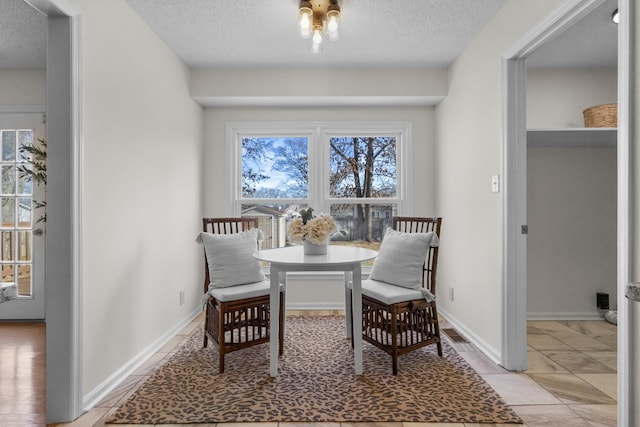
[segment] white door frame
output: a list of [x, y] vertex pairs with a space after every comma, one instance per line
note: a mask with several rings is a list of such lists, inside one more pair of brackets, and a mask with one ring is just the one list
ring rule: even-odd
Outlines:
[[637, 389], [640, 379], [640, 348], [640, 326], [639, 322], [640, 304], [626, 298], [626, 284], [640, 280], [640, 262], [637, 258], [640, 251], [638, 235], [640, 215], [639, 203], [640, 199], [637, 195], [640, 157], [636, 127], [639, 123], [636, 114], [638, 106], [637, 87], [636, 43], [638, 36], [634, 30], [639, 19], [634, 0], [618, 0], [618, 8], [622, 18], [619, 25], [618, 56], [618, 185], [618, 237], [617, 241], [618, 261], [617, 273], [618, 307], [618, 426], [640, 425], [640, 394]]
[[81, 296], [81, 188], [82, 176], [81, 129], [81, 76], [80, 69], [81, 17], [79, 12], [70, 0], [24, 0], [48, 18], [47, 59], [47, 135], [48, 141], [47, 224], [47, 235], [45, 245], [45, 306], [46, 340], [46, 423], [70, 422], [82, 414], [82, 344], [81, 327], [82, 323]]
[[[503, 55], [503, 151], [505, 186], [503, 205], [503, 291], [502, 362], [507, 369], [522, 370], [527, 367], [526, 340], [527, 291], [526, 274], [526, 236], [521, 233], [521, 226], [526, 224], [526, 58], [539, 47], [600, 5], [604, 0], [568, 0]], [[638, 425], [640, 415], [633, 409], [640, 404], [640, 393], [634, 392], [634, 386], [640, 379], [640, 361], [635, 360], [640, 350], [633, 348], [640, 334], [640, 327], [636, 324], [640, 314], [640, 307], [624, 298], [626, 285], [633, 280], [633, 243], [630, 238], [633, 227], [632, 221], [636, 199], [633, 180], [634, 163], [638, 165], [639, 153], [634, 162], [632, 146], [635, 136], [635, 117], [633, 113], [635, 104], [635, 43], [633, 30], [637, 17], [633, 0], [619, 0], [618, 6], [623, 18], [619, 26], [618, 55], [618, 259], [618, 396], [618, 426]], [[635, 267], [640, 280], [640, 261]]]

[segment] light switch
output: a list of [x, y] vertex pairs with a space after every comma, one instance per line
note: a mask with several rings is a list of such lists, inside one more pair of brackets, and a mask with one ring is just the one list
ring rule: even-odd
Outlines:
[[497, 175], [493, 175], [491, 181], [491, 188], [493, 193], [498, 193], [500, 190], [500, 178], [499, 174], [495, 174]]

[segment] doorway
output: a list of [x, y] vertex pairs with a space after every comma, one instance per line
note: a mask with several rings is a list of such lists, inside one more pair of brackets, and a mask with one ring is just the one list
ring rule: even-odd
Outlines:
[[[81, 72], [80, 65], [81, 15], [76, 0], [29, 0], [15, 4], [18, 9], [36, 10], [39, 17], [44, 17], [43, 22], [36, 24], [38, 30], [44, 31], [46, 38], [43, 49], [46, 53], [46, 100], [47, 127], [46, 132], [48, 148], [47, 162], [49, 171], [56, 171], [48, 176], [47, 187], [49, 198], [47, 205], [47, 234], [44, 243], [47, 262], [44, 268], [44, 316], [46, 323], [46, 410], [48, 423], [66, 422], [76, 418], [82, 413], [82, 361], [81, 258], [82, 254], [81, 237], [81, 143], [82, 133]], [[37, 29], [24, 24], [25, 20], [12, 18], [17, 27], [0, 25], [0, 30], [31, 28], [31, 35]], [[6, 40], [19, 39], [22, 43], [19, 47], [25, 48], [24, 39], [16, 38], [17, 32], [12, 32]], [[6, 102], [11, 105], [33, 106], [34, 102]], [[17, 69], [41, 67], [16, 66]], [[0, 111], [7, 111], [4, 104]]]
[[[602, 4], [601, 0], [586, 1], [567, 1], [547, 20], [504, 54], [505, 99], [503, 112], [504, 124], [504, 135], [503, 146], [505, 162], [504, 228], [503, 281], [503, 364], [510, 369], [521, 370], [526, 369], [526, 294], [527, 290], [526, 273], [526, 127], [526, 59], [539, 47], [559, 34]], [[632, 244], [629, 239], [631, 225], [630, 206], [634, 203], [635, 195], [631, 190], [632, 175], [629, 167], [633, 165], [629, 142], [635, 128], [631, 109], [635, 102], [632, 83], [634, 75], [634, 49], [632, 29], [635, 21], [633, 3], [627, 0], [619, 0], [620, 11], [630, 13], [618, 26], [618, 94], [617, 179], [618, 206], [617, 221], [617, 290], [622, 293], [630, 278], [631, 252]], [[622, 319], [618, 327], [618, 419], [619, 425], [633, 425], [633, 405], [629, 402], [633, 397], [634, 377], [632, 373], [634, 332], [633, 325], [629, 324], [633, 312], [629, 312], [624, 296], [618, 298], [618, 318]]]
[[[527, 311], [529, 319], [552, 320], [602, 320], [606, 309], [605, 298], [615, 308], [617, 294], [616, 290], [617, 128], [615, 109], [617, 102], [617, 26], [611, 18], [618, 5], [617, 0], [606, 0], [553, 40], [540, 47], [527, 58], [527, 191]], [[587, 126], [583, 117], [584, 109], [598, 113], [598, 122]], [[599, 293], [608, 296], [597, 303]], [[585, 54], [574, 54], [572, 51], [584, 50]], [[591, 33], [594, 40], [584, 38]]]
[[528, 227], [527, 222], [527, 62], [528, 58], [547, 43], [555, 39], [605, 2], [605, 0], [568, 1], [523, 40], [504, 53], [503, 65], [505, 86], [505, 98], [503, 110], [504, 135], [503, 148], [505, 161], [504, 170], [505, 181], [504, 190], [504, 216], [503, 232], [504, 236], [503, 255], [503, 339], [502, 343], [503, 365], [509, 370], [525, 370], [527, 366], [527, 343], [526, 339], [527, 323], [527, 240]]
[[47, 182], [47, 231], [44, 243], [47, 262], [44, 268], [44, 316], [46, 323], [46, 403], [47, 423], [65, 422], [75, 419], [82, 412], [81, 343], [81, 266], [80, 259], [82, 252], [80, 230], [81, 137], [80, 44], [81, 20], [79, 11], [72, 0], [30, 0], [25, 3], [47, 19], [41, 24], [46, 26], [46, 108], [47, 120], [46, 135], [48, 148], [47, 165], [50, 172]]
[[0, 320], [44, 320], [44, 220], [40, 221], [41, 215], [44, 215], [43, 208], [38, 208], [39, 204], [44, 202], [44, 187], [33, 181], [33, 174], [24, 171], [33, 171], [33, 165], [29, 160], [34, 157], [23, 147], [35, 147], [46, 150], [42, 145], [45, 140], [44, 129], [44, 114], [0, 114], [0, 128], [2, 151], [0, 158], [0, 186], [1, 190], [0, 203], [0, 268], [1, 274], [0, 281], [3, 285], [16, 287], [16, 299], [4, 302], [0, 309]]

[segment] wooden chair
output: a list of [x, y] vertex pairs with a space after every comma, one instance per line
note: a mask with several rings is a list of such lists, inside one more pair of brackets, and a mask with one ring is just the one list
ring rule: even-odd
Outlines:
[[[422, 287], [427, 293], [417, 290], [404, 288], [391, 284], [371, 280], [363, 281], [362, 313], [363, 331], [363, 340], [372, 344], [392, 356], [392, 371], [395, 376], [398, 370], [398, 356], [431, 344], [437, 345], [438, 356], [442, 356], [442, 348], [435, 300], [430, 298], [431, 294], [435, 298], [438, 254], [438, 246], [429, 246], [422, 270]], [[435, 232], [439, 239], [442, 219], [441, 218], [393, 217], [392, 229], [407, 233], [422, 233]], [[429, 295], [428, 299], [423, 295]]]
[[[207, 297], [206, 302], [206, 314], [204, 340], [204, 347], [207, 347], [209, 338], [217, 345], [219, 353], [219, 372], [224, 373], [224, 358], [227, 353], [260, 344], [269, 342], [271, 314], [270, 309], [269, 281], [244, 285], [239, 285], [227, 288], [217, 288], [210, 292], [210, 271], [205, 250], [205, 270], [204, 291]], [[217, 234], [233, 234], [259, 227], [258, 218], [241, 217], [243, 218], [203, 218], [203, 232]], [[280, 325], [279, 332], [279, 354], [283, 355], [285, 298], [284, 288], [281, 286], [278, 319]]]

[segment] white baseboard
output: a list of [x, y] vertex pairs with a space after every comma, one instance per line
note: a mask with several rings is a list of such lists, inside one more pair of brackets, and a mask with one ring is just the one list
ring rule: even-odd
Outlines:
[[313, 311], [320, 310], [345, 310], [344, 302], [340, 303], [330, 302], [320, 303], [293, 302], [295, 303], [287, 303], [286, 308], [288, 310], [309, 310]]
[[40, 114], [46, 112], [46, 105], [0, 105], [0, 114]]
[[91, 409], [103, 399], [138, 368], [150, 357], [153, 355], [186, 326], [202, 311], [202, 307], [198, 306], [194, 311], [188, 314], [174, 326], [123, 365], [109, 377], [83, 397], [82, 407], [85, 412]]
[[460, 333], [470, 342], [475, 346], [493, 362], [497, 365], [501, 365], [501, 353], [486, 342], [475, 333], [469, 329], [458, 319], [442, 308], [438, 307], [438, 312]]
[[607, 310], [601, 311], [603, 312], [598, 311], [594, 312], [527, 312], [527, 320], [604, 320], [604, 314]]

